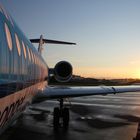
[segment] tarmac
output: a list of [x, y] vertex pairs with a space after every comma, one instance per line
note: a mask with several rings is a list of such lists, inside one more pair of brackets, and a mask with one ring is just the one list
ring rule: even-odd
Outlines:
[[0, 136], [0, 140], [48, 140], [46, 139], [53, 140], [110, 140], [132, 140], [136, 137], [137, 133], [138, 126], [140, 121], [140, 93], [125, 93], [121, 94], [102, 96], [94, 96], [74, 98], [69, 99], [65, 104], [70, 107], [70, 120], [69, 129], [65, 132], [61, 127], [57, 133], [53, 129], [53, 108], [58, 106], [58, 102], [54, 100], [52, 101], [48, 100], [44, 102], [32, 105], [27, 108], [20, 119], [9, 128], [4, 134]]

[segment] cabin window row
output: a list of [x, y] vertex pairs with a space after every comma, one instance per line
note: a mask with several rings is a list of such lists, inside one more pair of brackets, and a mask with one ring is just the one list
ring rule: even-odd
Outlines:
[[[30, 68], [31, 72], [31, 75], [35, 75], [32, 77], [36, 77], [36, 80], [39, 74], [40, 76], [38, 77], [43, 77], [43, 75], [45, 75], [46, 68], [44, 62], [40, 61], [40, 59], [37, 53], [36, 55], [31, 48], [29, 48], [27, 44], [23, 42], [25, 41], [21, 40], [20, 39], [17, 34], [18, 33], [14, 33], [14, 37], [15, 41], [16, 49], [19, 57], [22, 57], [22, 53], [24, 57], [24, 61], [26, 61], [26, 60], [28, 56], [28, 60], [30, 60], [26, 62], [28, 63], [29, 62], [33, 63], [32, 64], [32, 68]], [[7, 42], [7, 46], [8, 46], [10, 52], [14, 51], [13, 50], [13, 41], [11, 33], [7, 23], [4, 24], [6, 38]], [[25, 63], [27, 63], [25, 62], [23, 62]]]
[[[28, 47], [29, 46], [25, 46], [24, 42], [22, 40], [22, 45], [20, 45], [20, 43], [18, 35], [15, 33], [15, 37], [16, 45], [19, 57], [20, 55], [21, 57], [21, 46], [22, 46], [25, 59], [27, 58], [27, 52], [28, 54], [29, 59], [31, 62], [31, 60], [35, 63], [39, 63], [37, 64], [41, 65], [39, 62], [39, 60], [36, 56]], [[9, 50], [12, 51], [12, 46], [13, 48], [12, 43], [12, 39], [10, 31], [8, 26], [5, 22], [5, 30], [7, 42]], [[6, 16], [4, 17], [8, 18], [6, 19], [10, 21], [13, 26], [13, 21], [11, 17], [4, 8], [0, 5], [0, 12]], [[43, 67], [43, 64], [42, 65]]]

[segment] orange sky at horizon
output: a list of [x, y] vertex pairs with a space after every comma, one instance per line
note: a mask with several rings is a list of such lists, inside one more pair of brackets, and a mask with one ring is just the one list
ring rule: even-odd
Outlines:
[[73, 72], [75, 75], [79, 75], [83, 77], [99, 78], [115, 79], [119, 79], [134, 78], [138, 78], [139, 80], [140, 76], [140, 68], [134, 68], [126, 67], [122, 67], [118, 68], [118, 67], [103, 68], [87, 67], [75, 67], [73, 68]]

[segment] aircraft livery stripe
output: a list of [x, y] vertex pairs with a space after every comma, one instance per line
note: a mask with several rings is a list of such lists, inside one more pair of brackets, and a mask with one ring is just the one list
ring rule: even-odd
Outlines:
[[[28, 82], [10, 82], [12, 83], [9, 82], [4, 84], [0, 84], [0, 98], [2, 98], [6, 96], [9, 96], [10, 94], [14, 94], [14, 93], [24, 89], [33, 85], [41, 82], [41, 81], [36, 82], [38, 81], [34, 82], [35, 81], [30, 82], [32, 81]], [[44, 81], [47, 79], [43, 80], [42, 79], [42, 83]]]

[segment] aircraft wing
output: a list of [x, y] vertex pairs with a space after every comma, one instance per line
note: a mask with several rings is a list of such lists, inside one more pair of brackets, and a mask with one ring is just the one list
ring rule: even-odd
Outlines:
[[62, 98], [77, 97], [83, 96], [98, 95], [103, 95], [112, 94], [128, 92], [140, 92], [140, 86], [91, 86], [77, 87], [61, 86], [49, 86], [51, 87], [47, 87], [43, 90], [40, 90], [38, 96], [41, 100], [41, 98], [44, 99], [42, 98], [51, 99], [58, 99]]

